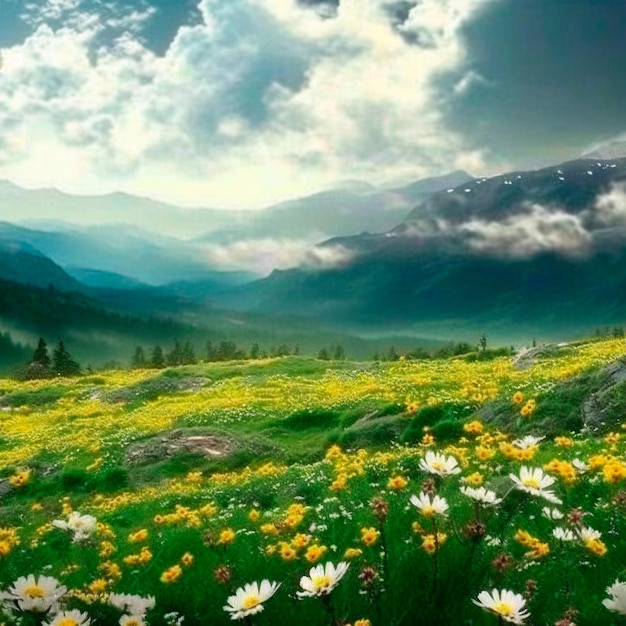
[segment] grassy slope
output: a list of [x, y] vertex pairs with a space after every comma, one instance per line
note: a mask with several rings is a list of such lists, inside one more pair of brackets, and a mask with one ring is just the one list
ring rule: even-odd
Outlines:
[[[594, 389], [602, 366], [626, 354], [624, 341], [583, 344], [541, 361], [526, 371], [516, 371], [507, 359], [470, 363], [463, 360], [384, 363], [325, 362], [295, 357], [254, 362], [202, 364], [158, 372], [109, 372], [100, 376], [22, 383], [0, 380], [0, 476], [15, 477], [26, 468], [31, 472], [26, 484], [7, 493], [0, 507], [0, 527], [19, 528], [20, 547], [12, 546], [0, 560], [0, 589], [22, 574], [42, 573], [41, 562], [53, 565], [49, 572], [71, 587], [89, 591], [88, 586], [103, 577], [106, 590], [156, 594], [158, 603], [149, 623], [161, 625], [166, 609], [183, 609], [190, 624], [201, 623], [207, 613], [217, 624], [229, 622], [220, 607], [236, 585], [266, 576], [283, 581], [284, 593], [259, 618], [259, 623], [286, 623], [293, 612], [317, 625], [328, 621], [318, 600], [295, 602], [288, 597], [309, 565], [301, 547], [294, 562], [266, 552], [272, 545], [278, 556], [299, 531], [329, 550], [324, 558], [338, 561], [348, 546], [362, 549], [343, 585], [334, 595], [337, 614], [351, 620], [368, 617], [378, 624], [413, 624], [419, 608], [425, 623], [493, 623], [468, 601], [482, 589], [501, 585], [522, 592], [529, 575], [538, 579], [540, 592], [529, 602], [533, 613], [556, 621], [571, 603], [590, 621], [600, 611], [605, 624], [611, 616], [599, 603], [605, 588], [620, 574], [626, 549], [619, 537], [623, 524], [619, 500], [620, 480], [604, 483], [602, 466], [569, 484], [560, 479], [555, 487], [567, 510], [579, 506], [594, 514], [584, 522], [602, 531], [610, 552], [600, 560], [580, 546], [566, 552], [556, 544], [540, 569], [525, 570], [534, 563], [512, 536], [520, 527], [548, 542], [552, 523], [541, 519], [542, 502], [510, 492], [497, 515], [486, 513], [482, 520], [493, 544], [465, 539], [460, 527], [472, 520], [472, 509], [458, 491], [458, 477], [443, 480], [438, 493], [448, 498], [454, 515], [440, 524], [450, 539], [441, 549], [437, 575], [433, 578], [433, 558], [423, 552], [421, 535], [410, 531], [413, 520], [432, 532], [432, 520], [424, 520], [406, 503], [427, 476], [419, 467], [425, 432], [434, 433], [436, 446], [465, 460], [463, 478], [477, 472], [503, 497], [511, 488], [508, 472], [518, 472], [521, 463], [540, 467], [554, 458], [590, 460], [596, 453], [623, 455], [619, 436], [605, 440], [585, 434], [572, 435], [573, 419], [586, 392]], [[571, 448], [545, 441], [524, 460], [501, 446], [497, 432], [484, 444], [494, 455], [482, 462], [462, 426], [479, 413], [510, 436], [529, 433], [568, 436]], [[84, 547], [69, 543], [69, 537], [45, 524], [63, 517], [70, 505], [111, 525], [115, 555], [101, 556], [106, 529]], [[127, 539], [130, 532], [147, 527], [152, 558], [144, 564], [127, 565], [123, 559], [141, 548]], [[174, 586], [159, 582], [160, 574], [189, 550], [197, 561]], [[570, 582], [570, 597], [553, 600], [549, 585], [561, 587], [564, 562], [590, 574]], [[358, 570], [370, 564], [390, 579], [359, 594]], [[511, 398], [517, 390], [538, 404], [531, 419], [523, 419]], [[366, 504], [375, 496], [382, 496], [390, 506], [387, 522], [382, 525]], [[233, 588], [208, 580], [211, 572], [222, 563], [233, 568]], [[363, 526], [386, 531], [371, 548], [359, 542]], [[494, 571], [490, 561], [505, 550], [514, 560], [508, 571]], [[370, 452], [324, 456], [332, 442]], [[102, 624], [113, 618], [111, 610], [98, 603], [87, 608]], [[613, 405], [603, 433], [617, 429], [624, 413]], [[209, 457], [189, 444], [200, 437], [221, 454]], [[102, 573], [102, 564], [110, 560], [121, 568], [121, 580]], [[289, 518], [287, 508], [296, 502], [307, 506], [301, 521]], [[233, 545], [220, 543], [220, 532], [228, 527], [238, 531]], [[398, 474], [410, 482], [407, 487], [393, 491], [386, 482]], [[260, 532], [259, 523], [275, 524], [277, 535]], [[417, 589], [411, 586], [417, 576], [432, 582]], [[260, 512], [260, 522], [247, 519], [252, 507]], [[169, 523], [155, 520], [155, 515], [169, 515]], [[381, 560], [379, 549], [384, 543], [388, 556]], [[214, 502], [215, 512], [202, 509]]]

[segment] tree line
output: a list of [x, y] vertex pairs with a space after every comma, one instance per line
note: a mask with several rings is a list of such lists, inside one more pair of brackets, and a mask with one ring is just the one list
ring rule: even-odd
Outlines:
[[251, 360], [272, 357], [277, 357], [301, 354], [298, 344], [292, 347], [284, 343], [277, 346], [273, 346], [268, 350], [261, 349], [258, 343], [254, 342], [248, 351], [230, 340], [223, 340], [216, 343], [207, 340], [203, 352], [199, 358], [194, 347], [189, 341], [182, 342], [176, 339], [171, 350], [165, 351], [159, 344], [147, 350], [141, 345], [136, 346], [132, 355], [130, 363], [132, 369], [142, 369], [147, 368], [160, 369], [166, 367], [194, 364], [201, 360], [211, 362], [237, 360]]
[[72, 356], [65, 346], [64, 341], [60, 339], [52, 351], [52, 355], [50, 355], [47, 344], [44, 338], [40, 337], [36, 348], [29, 363], [22, 367], [17, 369], [15, 373], [17, 378], [28, 380], [44, 378], [48, 378], [56, 376], [76, 376], [82, 374], [82, 369], [80, 365]]

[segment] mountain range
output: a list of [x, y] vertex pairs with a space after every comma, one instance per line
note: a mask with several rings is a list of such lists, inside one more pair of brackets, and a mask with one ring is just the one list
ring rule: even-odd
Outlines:
[[[187, 239], [146, 230], [140, 225], [50, 223], [42, 213], [26, 224], [0, 223], [0, 279], [40, 290], [35, 300], [40, 301], [51, 284], [56, 292], [76, 294], [77, 301], [110, 314], [150, 320], [152, 337], [201, 336], [212, 333], [253, 342], [258, 336], [274, 342], [286, 337], [312, 346], [316, 337], [352, 337], [351, 341], [382, 341], [389, 336], [472, 339], [487, 331], [495, 341], [527, 341], [532, 337], [557, 338], [587, 332], [601, 324], [622, 324], [626, 319], [626, 159], [592, 159], [584, 158], [538, 170], [514, 172], [492, 177], [471, 178], [464, 171], [387, 190], [374, 188], [358, 181], [249, 215], [248, 222], [203, 221], [202, 231]], [[242, 252], [265, 240], [271, 245], [296, 240], [306, 248], [291, 268], [277, 269], [261, 279], [258, 271], [228, 271], [214, 262], [229, 251]], [[192, 223], [179, 226], [188, 235], [211, 211], [171, 208], [140, 200], [146, 216], [193, 214]], [[0, 307], [0, 330], [19, 328], [19, 317], [14, 306], [12, 318]], [[12, 212], [1, 204], [0, 216]], [[97, 323], [90, 331], [89, 337], [97, 336]], [[63, 217], [74, 210], [75, 197]], [[122, 214], [113, 212], [108, 219], [117, 219]], [[31, 325], [31, 337], [39, 328]], [[162, 321], [169, 330], [157, 328]]]
[[594, 324], [621, 323], [626, 319], [626, 159], [601, 161], [582, 159], [539, 170], [482, 178], [434, 194], [414, 209], [401, 224], [386, 232], [331, 239], [323, 244], [328, 257], [337, 259], [335, 266], [297, 268], [273, 272], [269, 277], [233, 291], [221, 299], [221, 305], [269, 313], [280, 311], [340, 323], [370, 331], [396, 329], [434, 332], [439, 336], [454, 333], [475, 333], [488, 330], [502, 339], [528, 337], [530, 333], [565, 334], [592, 328]]

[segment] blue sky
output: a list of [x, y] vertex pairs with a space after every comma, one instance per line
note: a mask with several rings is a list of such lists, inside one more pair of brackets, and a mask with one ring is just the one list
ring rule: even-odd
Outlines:
[[100, 193], [119, 190], [191, 206], [256, 207], [314, 191], [340, 180], [357, 179], [377, 183], [412, 180], [463, 168], [476, 175], [537, 166], [572, 158], [599, 142], [625, 134], [626, 45], [622, 30], [626, 20], [626, 2], [615, 0], [0, 0], [0, 46], [4, 63], [0, 75], [0, 176], [25, 186], [53, 186], [72, 193]]

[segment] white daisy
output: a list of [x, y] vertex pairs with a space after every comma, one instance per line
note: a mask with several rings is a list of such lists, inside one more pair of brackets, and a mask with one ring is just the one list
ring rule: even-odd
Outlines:
[[123, 615], [119, 620], [119, 626], [148, 626], [143, 614], [133, 614], [129, 615]]
[[110, 594], [109, 599], [109, 603], [115, 607], [132, 615], [137, 616], [143, 616], [150, 609], [154, 608], [155, 604], [155, 600], [153, 596], [143, 597], [131, 594]]
[[425, 458], [420, 460], [420, 468], [430, 474], [435, 474], [444, 477], [450, 475], [461, 473], [461, 470], [456, 459], [452, 456], [444, 456], [443, 454], [429, 450], [426, 453]]
[[568, 529], [564, 529], [559, 527], [553, 529], [552, 533], [555, 538], [560, 541], [574, 541], [575, 537], [572, 531]]
[[256, 582], [246, 584], [243, 588], [238, 588], [235, 594], [227, 599], [227, 605], [223, 607], [224, 610], [231, 613], [231, 619], [236, 620], [261, 612], [264, 608], [263, 603], [269, 599], [277, 590], [280, 586], [280, 583], [263, 580], [260, 585]]
[[345, 562], [339, 562], [336, 567], [330, 562], [328, 562], [324, 565], [321, 564], [310, 569], [309, 576], [302, 576], [299, 583], [303, 590], [296, 593], [300, 598], [305, 597], [324, 596], [329, 594], [337, 585], [349, 568], [349, 564]]
[[411, 504], [418, 508], [422, 514], [427, 518], [433, 517], [436, 515], [447, 516], [448, 505], [445, 499], [435, 494], [431, 500], [428, 494], [422, 492], [418, 496], [412, 495], [410, 499]]
[[496, 506], [503, 501], [501, 498], [497, 498], [496, 493], [483, 487], [475, 488], [464, 486], [459, 490], [464, 494], [475, 501], [488, 506]]
[[550, 502], [557, 504], [563, 504], [555, 495], [553, 491], [546, 490], [546, 488], [555, 482], [555, 478], [545, 474], [541, 468], [529, 468], [522, 465], [519, 477], [513, 474], [508, 475], [515, 484], [517, 488], [532, 495], [542, 497]]
[[14, 601], [21, 611], [30, 611], [40, 613], [44, 613], [52, 608], [56, 609], [58, 601], [66, 592], [67, 588], [63, 586], [53, 577], [41, 575], [36, 580], [35, 575], [31, 574], [27, 576], [18, 578], [8, 590], [5, 595], [6, 599]]
[[615, 583], [606, 589], [606, 592], [612, 597], [603, 600], [602, 603], [607, 609], [618, 613], [622, 615], [626, 615], [626, 583], [616, 580]]
[[521, 595], [505, 589], [501, 590], [493, 589], [491, 593], [483, 590], [478, 596], [478, 600], [471, 600], [474, 604], [496, 615], [506, 622], [520, 625], [526, 619], [531, 615], [524, 609], [525, 605], [525, 600]]
[[583, 543], [587, 543], [592, 541], [601, 540], [601, 533], [598, 531], [589, 527], [584, 526], [580, 529], [576, 531]]
[[557, 509], [548, 507], [542, 508], [542, 513], [546, 518], [551, 520], [556, 521], [560, 520], [564, 518], [564, 514]]
[[536, 445], [546, 437], [536, 437], [528, 435], [521, 439], [517, 439], [512, 442], [514, 446], [520, 449], [524, 450]]
[[76, 511], [72, 511], [69, 516], [68, 521], [58, 520], [53, 520], [52, 525], [58, 528], [69, 531], [73, 533], [73, 541], [78, 542], [87, 539], [96, 531], [97, 521], [95, 517], [88, 515], [82, 515]]
[[58, 613], [51, 622], [45, 622], [43, 626], [89, 626], [91, 622], [86, 613], [83, 613], [78, 610], [71, 610], [69, 611], [63, 611]]

